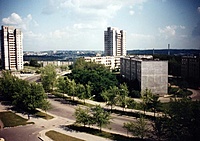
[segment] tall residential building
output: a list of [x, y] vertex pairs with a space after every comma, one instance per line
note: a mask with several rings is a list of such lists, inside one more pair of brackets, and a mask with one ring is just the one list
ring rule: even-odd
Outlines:
[[18, 29], [16, 29], [12, 26], [2, 26], [2, 29], [0, 30], [1, 50], [2, 68], [2, 69], [9, 70], [19, 70], [23, 69], [23, 33]]
[[126, 32], [124, 30], [120, 30], [116, 28], [110, 27], [108, 27], [106, 32], [105, 30], [104, 33], [104, 55], [107, 56], [126, 56]]
[[162, 61], [154, 60], [151, 58], [143, 56], [141, 57], [136, 56], [134, 57], [127, 57], [121, 58], [120, 63], [120, 75], [127, 80], [133, 85], [137, 85], [141, 91], [144, 91], [146, 88], [149, 89], [155, 94], [163, 95], [168, 93], [168, 61]]

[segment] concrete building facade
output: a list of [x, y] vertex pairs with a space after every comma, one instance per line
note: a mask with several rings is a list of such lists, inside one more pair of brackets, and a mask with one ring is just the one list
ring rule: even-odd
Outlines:
[[112, 27], [108, 27], [106, 32], [105, 30], [104, 33], [104, 55], [107, 56], [125, 56], [126, 54], [126, 32], [124, 30], [120, 30], [116, 28]]
[[158, 61], [151, 59], [147, 59], [135, 57], [122, 57], [120, 61], [120, 75], [131, 82], [135, 81], [136, 80], [138, 81], [141, 91], [144, 91], [146, 88], [149, 89], [155, 94], [163, 95], [168, 93], [168, 61]]
[[182, 78], [193, 84], [200, 86], [200, 56], [184, 56], [182, 57], [181, 68], [181, 74]]
[[120, 57], [122, 56], [97, 56], [95, 57], [84, 57], [85, 61], [88, 62], [95, 62], [100, 64], [104, 64], [105, 66], [110, 68], [111, 70], [115, 69], [119, 69], [120, 67]]
[[1, 53], [2, 65], [2, 69], [9, 70], [22, 70], [23, 68], [23, 33], [18, 29], [13, 28], [15, 27], [9, 26], [2, 26], [2, 29], [0, 30], [1, 44]]

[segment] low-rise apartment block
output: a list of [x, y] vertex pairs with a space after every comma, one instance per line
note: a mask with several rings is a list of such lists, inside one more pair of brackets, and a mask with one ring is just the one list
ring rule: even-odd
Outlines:
[[200, 56], [183, 56], [182, 59], [181, 70], [181, 74], [182, 78], [193, 84], [200, 86]]
[[95, 62], [100, 64], [104, 64], [105, 66], [110, 68], [111, 70], [115, 69], [119, 69], [120, 67], [120, 56], [98, 56], [94, 57], [84, 57], [85, 61], [88, 62]]
[[138, 81], [139, 86], [142, 92], [143, 91], [147, 88], [148, 89], [149, 89], [155, 94], [163, 95], [168, 93], [168, 61], [165, 61], [153, 60], [152, 57], [144, 57], [146, 56], [141, 57], [135, 56], [131, 56], [133, 57], [122, 57], [120, 61], [120, 75], [126, 79], [131, 82], [136, 81]]

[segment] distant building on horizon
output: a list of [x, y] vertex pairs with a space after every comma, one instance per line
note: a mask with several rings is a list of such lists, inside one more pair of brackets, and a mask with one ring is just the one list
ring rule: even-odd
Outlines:
[[106, 32], [105, 30], [104, 33], [104, 55], [107, 56], [126, 56], [126, 32], [124, 30], [120, 30], [116, 28], [112, 27], [108, 27]]
[[2, 26], [1, 30], [0, 31], [1, 49], [2, 68], [2, 69], [9, 70], [22, 70], [23, 68], [23, 34], [20, 29], [16, 29], [12, 26]]

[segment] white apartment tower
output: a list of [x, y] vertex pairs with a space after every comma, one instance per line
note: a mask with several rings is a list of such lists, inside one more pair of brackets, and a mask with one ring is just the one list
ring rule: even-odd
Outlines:
[[12, 26], [2, 26], [2, 29], [0, 30], [1, 44], [1, 53], [2, 65], [2, 69], [9, 70], [19, 70], [23, 69], [23, 34], [19, 29], [16, 29]]
[[110, 27], [108, 27], [106, 32], [105, 30], [104, 33], [104, 55], [107, 56], [126, 56], [126, 32], [124, 30], [120, 30], [116, 28]]

